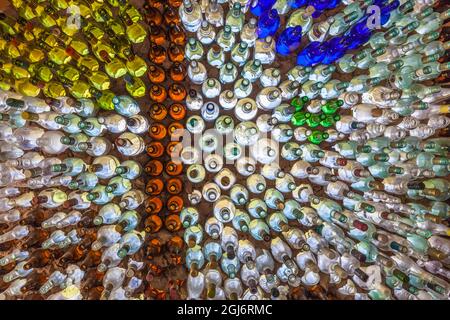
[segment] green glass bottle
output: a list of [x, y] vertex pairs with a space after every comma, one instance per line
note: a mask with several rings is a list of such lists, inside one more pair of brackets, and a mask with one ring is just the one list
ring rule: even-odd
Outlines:
[[291, 119], [291, 123], [296, 126], [302, 126], [306, 124], [306, 120], [310, 118], [311, 117], [311, 113], [302, 111], [299, 111], [294, 114]]
[[317, 130], [315, 130], [311, 132], [311, 133], [307, 138], [311, 143], [316, 144], [318, 145], [329, 137], [329, 135], [328, 133]]
[[327, 115], [330, 115], [335, 114], [344, 103], [344, 101], [342, 100], [335, 100], [333, 101], [329, 101], [322, 105], [321, 108], [322, 112]]
[[308, 97], [304, 96], [303, 97], [297, 96], [291, 101], [290, 105], [294, 107], [295, 107], [295, 111], [297, 112], [303, 109], [305, 106], [310, 100]]

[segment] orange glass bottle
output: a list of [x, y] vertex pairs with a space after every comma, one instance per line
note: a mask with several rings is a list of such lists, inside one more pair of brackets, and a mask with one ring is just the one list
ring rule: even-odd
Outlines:
[[149, 180], [146, 185], [146, 192], [150, 195], [155, 195], [153, 196], [160, 194], [164, 188], [164, 185], [161, 179], [155, 178], [150, 180]]
[[157, 10], [158, 10], [158, 12], [163, 10], [164, 8], [164, 4], [162, 0], [147, 0], [147, 4], [148, 6]]
[[151, 105], [149, 109], [149, 114], [152, 119], [156, 121], [161, 121], [166, 118], [167, 114], [167, 110], [165, 106], [163, 104], [157, 103], [155, 103]]
[[169, 113], [170, 117], [174, 120], [179, 121], [185, 118], [186, 114], [186, 109], [182, 104], [178, 103], [173, 103], [169, 108]]
[[146, 165], [144, 170], [145, 170], [146, 173], [152, 176], [157, 176], [161, 174], [163, 170], [163, 163], [162, 165], [161, 161], [157, 160], [153, 159], [155, 160], [150, 160]]
[[164, 223], [167, 230], [171, 232], [176, 232], [180, 230], [181, 228], [181, 222], [178, 214], [169, 214], [165, 219]]
[[174, 195], [179, 194], [182, 190], [183, 187], [181, 179], [177, 178], [169, 178], [171, 179], [167, 180], [166, 188], [167, 192]]
[[166, 246], [170, 252], [176, 254], [181, 253], [184, 246], [184, 242], [182, 238], [180, 236], [176, 235], [175, 235], [170, 238], [170, 239], [166, 244]]
[[179, 46], [173, 43], [171, 43], [168, 49], [168, 54], [170, 61], [175, 62], [180, 62], [180, 63], [184, 61], [184, 50]]
[[146, 147], [146, 151], [149, 156], [155, 158], [161, 157], [164, 151], [164, 147], [161, 142], [157, 141], [151, 141]]
[[184, 127], [181, 123], [177, 122], [174, 122], [169, 125], [167, 130], [172, 140], [179, 140], [183, 135], [184, 131]]
[[179, 157], [180, 154], [183, 148], [182, 143], [181, 143], [177, 141], [171, 141], [173, 142], [169, 142], [166, 148], [166, 154], [171, 157]]
[[154, 233], [158, 232], [161, 229], [162, 225], [162, 221], [160, 217], [159, 216], [154, 214], [146, 218], [144, 222], [144, 227], [146, 232], [150, 233]]
[[146, 213], [151, 214], [157, 214], [161, 211], [163, 207], [163, 203], [161, 199], [158, 197], [154, 197], [146, 199], [145, 204], [145, 209]]
[[160, 240], [161, 239], [155, 238], [149, 241], [146, 251], [146, 255], [150, 257], [152, 257], [160, 255], [162, 250], [162, 244]]
[[184, 100], [187, 94], [187, 92], [183, 85], [176, 83], [172, 83], [174, 84], [171, 84], [168, 91], [169, 97], [173, 100], [178, 102]]
[[181, 163], [176, 163], [172, 161], [168, 161], [166, 165], [165, 170], [168, 175], [173, 176], [179, 175], [182, 173], [183, 169], [183, 167]]
[[165, 88], [159, 85], [154, 84], [154, 85], [151, 86], [149, 92], [150, 99], [151, 99], [154, 101], [161, 103], [166, 100], [167, 96], [167, 92]]
[[166, 37], [167, 37], [163, 29], [158, 25], [152, 22], [150, 22], [149, 27], [149, 37], [150, 41], [158, 45], [163, 45], [166, 41]]
[[170, 6], [174, 7], [175, 8], [179, 8], [181, 6], [182, 2], [182, 0], [169, 0], [168, 2]]
[[177, 10], [174, 8], [168, 5], [164, 11], [163, 16], [166, 24], [169, 25], [172, 23], [178, 24], [179, 22], [180, 24], [180, 18]]
[[144, 4], [143, 6], [144, 10], [144, 19], [145, 21], [148, 25], [153, 22], [154, 23], [159, 26], [162, 22], [162, 15], [158, 9], [148, 4]]
[[169, 211], [173, 213], [177, 213], [180, 212], [183, 207], [183, 199], [179, 196], [176, 195], [169, 197], [166, 204]]
[[81, 270], [85, 271], [90, 268], [99, 264], [101, 260], [102, 250], [95, 251], [91, 250], [90, 250], [83, 261], [80, 266]]
[[183, 46], [186, 44], [186, 34], [178, 24], [172, 23], [171, 23], [169, 27], [169, 37], [170, 41], [178, 45]]
[[170, 78], [174, 81], [179, 82], [183, 81], [185, 79], [187, 71], [185, 66], [182, 64], [178, 62], [174, 62], [169, 71]]
[[23, 269], [28, 270], [29, 270], [33, 268], [40, 268], [46, 265], [52, 260], [53, 256], [52, 252], [50, 250], [44, 249], [39, 249], [34, 251], [23, 267]]
[[167, 129], [160, 123], [154, 123], [150, 126], [149, 131], [149, 136], [154, 139], [156, 140], [160, 140], [165, 138], [167, 134]]
[[156, 64], [158, 64], [160, 65], [164, 63], [167, 57], [167, 55], [165, 49], [161, 46], [158, 45], [154, 43], [152, 43], [150, 48], [149, 51], [149, 57], [150, 61]]
[[162, 83], [166, 78], [165, 71], [160, 67], [155, 65], [151, 65], [148, 70], [147, 74], [148, 78], [152, 83], [157, 84]]

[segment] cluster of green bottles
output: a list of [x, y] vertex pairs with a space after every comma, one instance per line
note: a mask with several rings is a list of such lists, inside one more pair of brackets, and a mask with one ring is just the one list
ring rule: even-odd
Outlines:
[[134, 97], [143, 97], [146, 91], [144, 83], [140, 78], [147, 72], [147, 63], [134, 53], [133, 45], [142, 43], [147, 35], [147, 31], [141, 24], [142, 16], [138, 10], [126, 0], [89, 1], [81, 0], [54, 0], [48, 1], [26, 0], [13, 0], [12, 4], [17, 10], [17, 19], [5, 14], [0, 14], [0, 88], [4, 90], [12, 89], [25, 96], [35, 97], [41, 94], [50, 98], [57, 98], [71, 95], [75, 99], [90, 98], [96, 99], [100, 107], [107, 110], [115, 109], [112, 101], [115, 95], [110, 89], [118, 79], [123, 79], [127, 92]]
[[312, 143], [319, 144], [328, 138], [328, 133], [321, 131], [319, 127], [328, 128], [333, 126], [340, 118], [339, 114], [337, 114], [339, 109], [343, 104], [343, 100], [329, 100], [321, 104], [319, 113], [311, 113], [304, 110], [310, 100], [307, 96], [298, 96], [291, 100], [290, 106], [294, 108], [295, 112], [291, 119], [291, 123], [295, 126], [303, 126], [314, 129], [308, 136], [308, 140]]

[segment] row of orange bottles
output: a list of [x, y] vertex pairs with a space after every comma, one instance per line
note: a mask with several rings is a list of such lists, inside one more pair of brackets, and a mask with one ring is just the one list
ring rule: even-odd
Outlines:
[[182, 164], [174, 161], [172, 156], [178, 151], [181, 145], [178, 141], [183, 133], [184, 128], [181, 122], [186, 116], [186, 108], [183, 103], [187, 95], [187, 91], [182, 82], [185, 80], [187, 71], [184, 63], [184, 46], [186, 42], [186, 34], [180, 23], [178, 9], [182, 0], [168, 1], [148, 0], [144, 7], [145, 11], [144, 15], [149, 27], [149, 34], [150, 46], [148, 56], [152, 63], [149, 67], [147, 75], [151, 84], [149, 88], [149, 98], [151, 102], [148, 112], [151, 122], [148, 132], [151, 141], [146, 147], [147, 154], [151, 158], [144, 168], [149, 178], [145, 190], [149, 197], [145, 203], [145, 210], [147, 216], [143, 224], [147, 233], [156, 234], [163, 228], [171, 232], [176, 232], [182, 228], [179, 213], [183, 206], [183, 198], [180, 196], [183, 186], [180, 176], [183, 170]]

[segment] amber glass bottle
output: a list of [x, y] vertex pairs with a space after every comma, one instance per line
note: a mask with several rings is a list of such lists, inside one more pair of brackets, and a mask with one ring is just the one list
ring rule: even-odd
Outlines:
[[151, 215], [145, 219], [144, 224], [145, 231], [149, 233], [154, 233], [159, 232], [162, 226], [162, 222], [161, 218], [157, 215], [153, 214], [154, 215]]
[[186, 77], [187, 72], [186, 67], [182, 64], [178, 62], [174, 62], [169, 71], [170, 78], [174, 81], [178, 82], [182, 82]]
[[168, 92], [169, 96], [173, 101], [177, 101], [178, 102], [182, 101], [186, 98], [187, 92], [183, 85], [176, 83], [174, 83], [170, 85]]
[[158, 45], [154, 43], [152, 43], [149, 52], [149, 57], [150, 61], [154, 63], [159, 65], [163, 64], [166, 60], [167, 56], [165, 49], [161, 46]]
[[156, 121], [161, 121], [165, 119], [167, 115], [167, 111], [166, 107], [162, 104], [158, 103], [155, 103], [151, 105], [149, 109], [149, 114], [152, 119]]
[[182, 136], [184, 132], [184, 127], [181, 123], [177, 122], [174, 122], [170, 124], [167, 129], [168, 133], [172, 140], [179, 140]]
[[179, 194], [182, 190], [183, 187], [181, 179], [177, 178], [169, 178], [171, 179], [167, 180], [166, 188], [167, 192], [174, 195]]
[[157, 85], [155, 84], [151, 86], [149, 91], [150, 99], [157, 102], [161, 103], [166, 100], [167, 96], [167, 92], [165, 88], [160, 85]]
[[147, 153], [150, 157], [157, 158], [163, 155], [164, 151], [164, 147], [163, 144], [159, 141], [152, 141], [147, 145], [146, 150]]
[[155, 196], [160, 194], [164, 188], [164, 185], [161, 179], [157, 178], [152, 178], [154, 179], [149, 180], [146, 185], [146, 191], [149, 195], [153, 195]]
[[175, 214], [171, 214], [167, 216], [164, 221], [164, 224], [167, 230], [171, 232], [175, 232], [180, 230], [182, 225], [180, 220], [179, 215]]
[[163, 124], [159, 123], [154, 123], [150, 126], [149, 131], [149, 135], [152, 139], [159, 140], [163, 139], [165, 138], [167, 134], [167, 130], [165, 126]]
[[169, 27], [169, 38], [171, 42], [181, 46], [184, 46], [186, 43], [186, 35], [185, 33], [179, 25], [174, 23], [171, 23]]
[[181, 46], [171, 43], [171, 44], [168, 49], [168, 54], [170, 61], [175, 62], [180, 62], [180, 63], [184, 61], [184, 51]]
[[166, 204], [169, 211], [173, 213], [179, 213], [183, 207], [183, 199], [179, 196], [176, 195], [172, 196], [168, 199]]
[[162, 209], [163, 208], [163, 204], [162, 200], [158, 197], [154, 197], [146, 199], [145, 204], [145, 209], [146, 213], [154, 215], [154, 214], [158, 214]]
[[161, 83], [165, 81], [166, 77], [164, 69], [156, 65], [151, 65], [148, 69], [148, 74], [147, 72], [148, 78], [152, 83], [157, 84]]
[[149, 35], [150, 41], [158, 45], [163, 45], [166, 41], [166, 35], [163, 28], [159, 26], [152, 22], [150, 22], [149, 29]]
[[152, 176], [157, 176], [161, 174], [163, 170], [163, 163], [162, 165], [161, 161], [157, 160], [153, 159], [155, 160], [150, 160], [146, 165], [144, 170], [145, 170], [146, 173]]
[[179, 121], [185, 118], [186, 114], [186, 109], [182, 104], [178, 103], [173, 103], [169, 108], [169, 114], [172, 119], [176, 121]]

